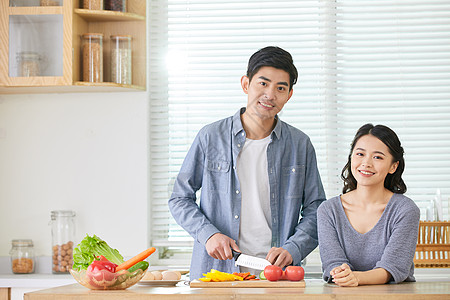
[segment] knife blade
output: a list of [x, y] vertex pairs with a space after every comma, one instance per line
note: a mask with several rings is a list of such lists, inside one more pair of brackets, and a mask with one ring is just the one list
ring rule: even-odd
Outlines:
[[241, 266], [259, 270], [264, 270], [265, 266], [272, 265], [268, 260], [244, 254], [236, 251], [232, 249], [233, 258], [235, 259], [235, 265], [237, 266]]

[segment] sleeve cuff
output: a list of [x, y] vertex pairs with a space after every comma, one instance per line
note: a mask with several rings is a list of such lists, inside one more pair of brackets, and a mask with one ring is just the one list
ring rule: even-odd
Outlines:
[[282, 248], [288, 251], [292, 257], [293, 261], [293, 265], [298, 266], [301, 264], [301, 259], [302, 261], [301, 255], [299, 250], [295, 244], [290, 243], [290, 244], [283, 245]]
[[201, 227], [201, 229], [197, 231], [197, 236], [196, 238], [198, 242], [204, 245], [205, 245], [207, 241], [213, 234], [221, 232], [216, 228], [216, 227], [211, 224], [208, 224], [208, 225]]

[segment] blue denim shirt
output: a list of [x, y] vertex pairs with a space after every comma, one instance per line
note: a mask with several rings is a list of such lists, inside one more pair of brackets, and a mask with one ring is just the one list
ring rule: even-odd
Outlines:
[[[174, 218], [194, 239], [194, 244], [190, 272], [190, 279], [196, 279], [212, 269], [230, 273], [239, 271], [232, 260], [217, 260], [208, 255], [205, 248], [206, 241], [214, 234], [220, 232], [237, 241], [239, 236], [241, 208], [240, 184], [235, 168], [238, 155], [247, 139], [239, 116], [246, 110], [242, 108], [233, 116], [208, 125], [200, 130], [187, 154], [174, 185], [172, 196], [168, 202], [170, 210]], [[268, 170], [270, 189], [270, 202], [272, 221], [272, 247], [283, 247], [293, 256], [293, 265], [300, 265], [301, 260], [318, 246], [317, 227], [317, 208], [326, 199], [317, 167], [315, 151], [308, 136], [301, 131], [281, 121], [277, 116], [277, 123], [271, 135], [272, 140], [267, 148]], [[200, 204], [196, 205], [196, 193], [201, 188]]]

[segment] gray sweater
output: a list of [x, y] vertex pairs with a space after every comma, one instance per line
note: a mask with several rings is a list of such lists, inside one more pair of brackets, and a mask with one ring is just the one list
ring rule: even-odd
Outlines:
[[384, 211], [378, 222], [371, 230], [364, 234], [357, 232], [350, 223], [346, 215], [339, 196], [330, 199], [322, 203], [318, 210], [318, 231], [319, 245], [324, 281], [331, 282], [330, 270], [346, 262], [353, 271], [365, 271], [377, 268], [383, 268], [392, 275], [392, 280], [397, 283], [405, 281], [415, 281], [413, 260], [417, 241], [420, 211], [416, 204], [409, 198], [401, 194], [394, 194], [386, 206]]

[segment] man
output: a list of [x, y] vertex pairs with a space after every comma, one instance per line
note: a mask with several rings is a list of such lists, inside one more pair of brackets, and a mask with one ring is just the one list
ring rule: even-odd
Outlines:
[[[169, 201], [169, 207], [174, 218], [194, 239], [194, 244], [190, 272], [190, 279], [196, 279], [212, 269], [228, 272], [250, 271], [255, 274], [257, 270], [240, 269], [234, 265], [231, 249], [250, 255], [261, 257], [278, 266], [297, 265], [317, 246], [316, 210], [325, 197], [317, 166], [315, 152], [308, 136], [299, 130], [281, 121], [277, 115], [293, 94], [293, 86], [296, 82], [298, 74], [290, 54], [279, 47], [265, 47], [252, 55], [248, 64], [247, 75], [241, 78], [241, 86], [248, 99], [247, 108], [241, 108], [235, 115], [208, 125], [201, 129], [190, 148], [174, 185], [173, 193]], [[196, 205], [196, 192], [201, 188], [200, 204]]]

